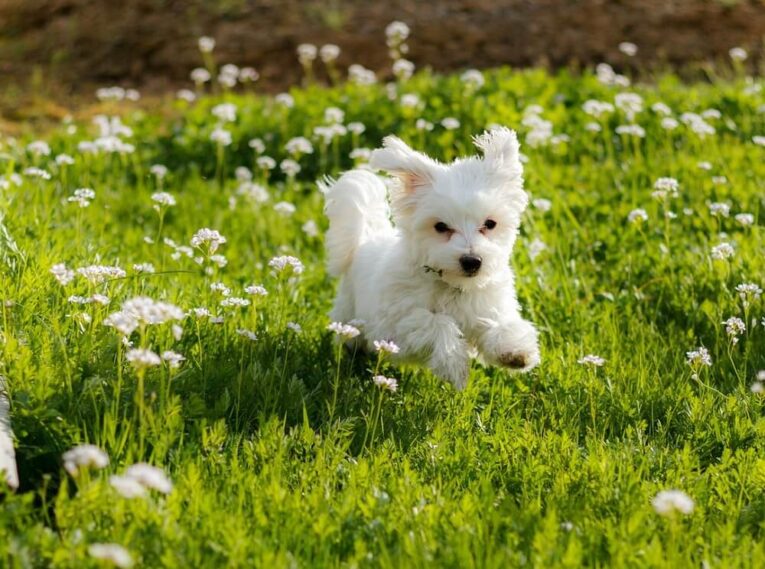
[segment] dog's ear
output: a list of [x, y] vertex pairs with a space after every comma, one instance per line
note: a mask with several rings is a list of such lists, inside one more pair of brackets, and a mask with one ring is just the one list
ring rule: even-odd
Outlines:
[[370, 159], [370, 166], [386, 171], [401, 179], [404, 191], [408, 194], [412, 194], [417, 190], [428, 186], [432, 183], [435, 172], [440, 166], [437, 162], [411, 148], [399, 138], [391, 135], [383, 138], [383, 147], [372, 152]]
[[516, 132], [506, 127], [495, 127], [474, 138], [474, 143], [483, 153], [485, 166], [490, 177], [495, 179], [505, 201], [511, 204], [517, 210], [522, 212], [527, 206], [529, 197], [523, 189], [523, 168], [520, 158], [520, 148]]
[[520, 160], [520, 149], [516, 132], [506, 127], [495, 127], [474, 138], [474, 143], [483, 153], [485, 162], [490, 172], [511, 181], [522, 178], [523, 169]]

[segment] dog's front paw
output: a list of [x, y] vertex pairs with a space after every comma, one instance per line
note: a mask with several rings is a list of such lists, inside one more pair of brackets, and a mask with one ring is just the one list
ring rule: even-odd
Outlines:
[[469, 359], [467, 354], [460, 354], [445, 358], [431, 358], [430, 367], [435, 375], [450, 382], [457, 390], [463, 390], [467, 384], [469, 373]]
[[540, 356], [538, 350], [535, 350], [530, 352], [510, 351], [499, 355], [498, 359], [498, 363], [503, 366], [514, 370], [525, 371], [534, 367], [540, 362]]
[[539, 364], [540, 358], [536, 328], [526, 320], [517, 320], [495, 330], [495, 339], [493, 353], [493, 358], [498, 365], [518, 371], [527, 371]]

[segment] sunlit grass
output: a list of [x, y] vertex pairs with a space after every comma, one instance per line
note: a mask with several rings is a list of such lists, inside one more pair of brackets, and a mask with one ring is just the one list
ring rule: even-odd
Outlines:
[[[508, 566], [756, 566], [764, 563], [765, 483], [763, 396], [751, 390], [765, 362], [762, 298], [735, 290], [742, 282], [763, 286], [765, 243], [760, 215], [765, 193], [765, 149], [752, 138], [765, 134], [762, 91], [741, 80], [685, 85], [672, 76], [628, 91], [642, 95], [642, 108], [630, 121], [618, 107], [596, 119], [581, 109], [589, 98], [613, 103], [618, 91], [593, 77], [501, 70], [485, 74], [485, 86], [468, 87], [459, 76], [433, 77], [423, 73], [400, 83], [392, 100], [381, 85], [293, 90], [294, 107], [261, 96], [229, 94], [173, 103], [172, 113], [122, 102], [107, 105], [122, 121], [64, 124], [46, 139], [52, 150], [6, 139], [0, 148], [0, 372], [8, 382], [22, 488], [1, 498], [0, 545], [2, 565], [81, 567], [93, 562], [87, 550], [94, 543], [119, 543], [143, 566]], [[494, 122], [519, 129], [526, 157], [526, 186], [533, 199], [513, 258], [524, 314], [541, 328], [543, 363], [527, 376], [474, 365], [469, 386], [462, 394], [427, 373], [336, 349], [327, 318], [335, 284], [323, 267], [321, 198], [314, 180], [364, 162], [364, 151], [392, 131], [432, 156], [448, 159], [474, 152], [470, 138]], [[170, 303], [189, 315], [131, 330], [129, 347], [105, 320], [136, 296]], [[149, 489], [145, 497], [125, 498], [108, 481], [139, 461], [162, 467], [174, 485], [168, 494]], [[61, 454], [84, 442], [108, 452], [109, 466], [66, 474]], [[691, 514], [660, 517], [650, 500], [666, 489], [683, 490], [696, 504]], [[131, 349], [182, 354], [180, 365], [130, 365]], [[101, 282], [91, 282], [76, 270], [90, 265], [118, 267]], [[314, 151], [289, 155], [284, 145], [298, 135], [310, 139]], [[364, 124], [323, 142], [327, 122]], [[677, 195], [651, 195], [662, 176], [678, 180]], [[691, 116], [707, 110], [714, 134], [698, 135]], [[398, 380], [397, 392], [382, 391], [371, 378], [378, 373]], [[235, 105], [235, 120], [223, 121], [210, 111], [223, 102]], [[747, 330], [732, 340], [723, 321], [740, 317]], [[63, 286], [50, 271], [59, 263], [76, 274]], [[639, 124], [646, 135], [615, 134], [618, 125]], [[708, 349], [711, 367], [686, 355], [701, 347]], [[678, 127], [667, 127], [657, 101], [667, 104]], [[729, 243], [733, 256], [715, 260], [712, 248]], [[419, 96], [416, 106], [401, 105], [406, 94]], [[296, 263], [268, 261], [292, 255]], [[100, 136], [100, 151], [87, 148]], [[434, 127], [417, 129], [417, 118]]]

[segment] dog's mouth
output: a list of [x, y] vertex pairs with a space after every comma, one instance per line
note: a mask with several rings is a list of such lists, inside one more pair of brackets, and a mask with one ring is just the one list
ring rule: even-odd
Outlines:
[[468, 283], [465, 281], [470, 281], [471, 283], [480, 283], [482, 279], [478, 279], [479, 273], [478, 271], [472, 274], [462, 271], [450, 273], [443, 269], [438, 269], [428, 265], [423, 265], [424, 272], [428, 274], [432, 274], [434, 278], [443, 283], [455, 291], [459, 292], [463, 292], [464, 286]]

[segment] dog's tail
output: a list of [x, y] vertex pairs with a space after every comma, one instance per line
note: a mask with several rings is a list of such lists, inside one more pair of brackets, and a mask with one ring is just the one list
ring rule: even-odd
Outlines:
[[329, 219], [330, 225], [325, 238], [329, 273], [337, 277], [347, 271], [359, 246], [373, 236], [392, 231], [386, 188], [382, 180], [373, 173], [363, 170], [353, 170], [343, 174], [337, 182], [328, 178], [318, 184], [325, 197], [325, 213]]

